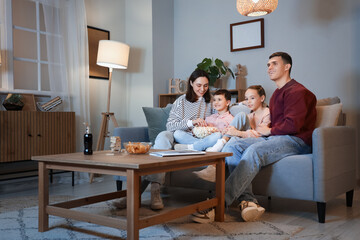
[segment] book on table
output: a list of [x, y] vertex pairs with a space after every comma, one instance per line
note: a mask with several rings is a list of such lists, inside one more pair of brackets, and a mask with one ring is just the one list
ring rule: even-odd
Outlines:
[[150, 155], [160, 157], [178, 156], [189, 155], [202, 155], [207, 153], [205, 151], [187, 150], [182, 150], [180, 151], [165, 151], [151, 152]]

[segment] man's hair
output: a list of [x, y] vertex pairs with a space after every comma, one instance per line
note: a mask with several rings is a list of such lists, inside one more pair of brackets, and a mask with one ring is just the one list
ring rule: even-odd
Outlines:
[[292, 65], [292, 59], [290, 55], [288, 53], [284, 52], [276, 52], [274, 53], [269, 56], [269, 60], [270, 59], [274, 57], [279, 57], [277, 56], [281, 57], [284, 63], [285, 64], [289, 64], [291, 65], [289, 69], [289, 76], [290, 76]]
[[[193, 88], [190, 83], [193, 83], [196, 79], [200, 77], [204, 77], [208, 79], [209, 81], [209, 77], [208, 75], [205, 71], [200, 69], [197, 69], [193, 71], [189, 78], [188, 83], [186, 95], [186, 100], [190, 101], [191, 102], [196, 102], [197, 100], [197, 96], [194, 91]], [[211, 99], [210, 90], [208, 89], [206, 93], [203, 96], [205, 100], [206, 103], [209, 103]]]

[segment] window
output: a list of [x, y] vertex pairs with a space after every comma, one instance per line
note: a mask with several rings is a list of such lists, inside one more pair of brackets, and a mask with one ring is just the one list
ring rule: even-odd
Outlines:
[[10, 43], [6, 46], [7, 52], [7, 74], [3, 74], [1, 90], [12, 92], [28, 92], [38, 94], [45, 94], [50, 92], [49, 71], [49, 63], [47, 53], [46, 36], [51, 33], [45, 31], [44, 17], [42, 5], [38, 1], [24, 0], [5, 0], [6, 4], [6, 14], [12, 14], [7, 16], [6, 29], [7, 42]]

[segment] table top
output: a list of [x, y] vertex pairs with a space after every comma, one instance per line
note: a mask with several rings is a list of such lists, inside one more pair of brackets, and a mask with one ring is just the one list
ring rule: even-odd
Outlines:
[[[182, 156], [162, 157], [158, 157], [147, 154], [130, 154], [122, 152], [123, 153], [115, 153], [111, 156], [111, 151], [96, 151], [91, 155], [84, 155], [83, 152], [63, 154], [50, 155], [36, 156], [32, 156], [31, 159], [37, 161], [41, 162], [54, 163], [61, 163], [75, 165], [85, 165], [111, 167], [117, 168], [136, 169], [141, 169], [152, 168], [155, 166], [166, 166], [174, 164], [175, 165], [183, 164], [191, 162], [194, 163], [198, 162], [216, 160], [214, 159], [224, 158], [232, 155], [232, 153], [222, 152], [207, 152], [203, 155], [190, 155]], [[150, 152], [159, 151], [151, 149]]]

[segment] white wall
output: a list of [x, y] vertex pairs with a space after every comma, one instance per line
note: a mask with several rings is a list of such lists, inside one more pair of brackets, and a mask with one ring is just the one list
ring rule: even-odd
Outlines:
[[[152, 6], [151, 1], [143, 0], [108, 0], [104, 1], [92, 0], [85, 0], [88, 25], [103, 29], [110, 31], [110, 39], [126, 43], [130, 45], [130, 52], [128, 70], [123, 70], [113, 69], [110, 111], [114, 113], [119, 126], [144, 126], [146, 122], [142, 110], [142, 106], [153, 106], [153, 71], [152, 30]], [[90, 79], [90, 100], [92, 130], [95, 141], [95, 147], [101, 122], [101, 112], [106, 112], [108, 80]], [[112, 133], [114, 127], [111, 121], [109, 124], [109, 132]], [[109, 145], [107, 140], [105, 148]]]
[[[360, 1], [350, 0], [337, 1], [305, 0], [279, 1], [278, 7], [271, 15], [264, 16], [265, 22], [265, 48], [234, 52], [230, 52], [230, 24], [249, 20], [257, 18], [244, 17], [237, 12], [235, 0], [218, 1], [214, 0], [174, 0], [174, 76], [184, 79], [189, 76], [196, 64], [206, 57], [220, 58], [224, 61], [229, 62], [231, 69], [236, 70], [236, 64], [246, 65], [247, 71], [247, 86], [254, 84], [262, 84], [270, 97], [276, 86], [270, 81], [266, 73], [266, 65], [269, 55], [276, 51], [287, 51], [293, 58], [292, 77], [315, 93], [318, 99], [328, 97], [339, 96], [343, 104], [343, 111], [347, 113], [347, 124], [360, 128], [360, 99], [359, 95], [360, 85], [360, 46]], [[227, 86], [233, 88], [235, 82], [229, 78]], [[357, 135], [359, 140], [359, 130]], [[360, 163], [358, 167], [360, 173]]]

